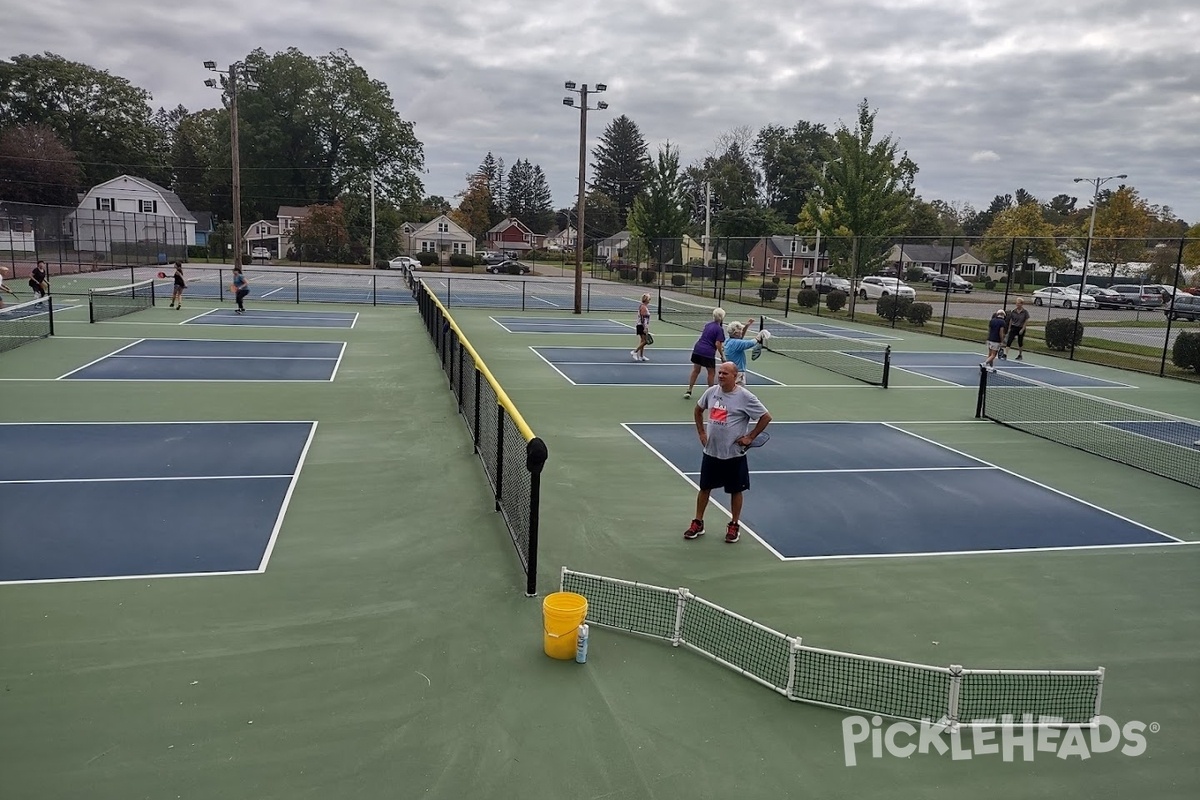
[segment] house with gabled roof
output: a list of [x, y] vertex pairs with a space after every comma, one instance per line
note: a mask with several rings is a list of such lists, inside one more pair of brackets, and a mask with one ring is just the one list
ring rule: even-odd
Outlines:
[[147, 179], [125, 174], [98, 184], [82, 195], [78, 208], [68, 215], [66, 223], [78, 251], [96, 253], [97, 257], [116, 252], [127, 255], [157, 256], [158, 260], [185, 257], [187, 246], [196, 244], [196, 219], [175, 193]]
[[273, 258], [290, 257], [289, 252], [292, 248], [292, 237], [299, 222], [305, 218], [316, 205], [309, 206], [279, 206], [275, 220], [261, 219], [250, 224], [243, 232], [243, 255], [249, 256], [255, 247], [267, 248]]
[[806, 237], [777, 235], [760, 238], [750, 250], [747, 257], [749, 273], [757, 275], [775, 275], [783, 277], [791, 275], [804, 276], [820, 271], [826, 271], [829, 265], [828, 252], [818, 253], [816, 242]]
[[622, 230], [612, 236], [599, 241], [594, 247], [594, 253], [597, 259], [612, 261], [621, 261], [624, 251], [629, 247], [632, 237], [630, 230]]
[[535, 233], [527, 226], [515, 217], [508, 217], [487, 231], [485, 235], [486, 244], [490, 249], [515, 253], [519, 255], [536, 248], [540, 245], [544, 237]]
[[451, 254], [475, 256], [475, 238], [446, 214], [442, 214], [425, 223], [404, 222], [400, 227], [401, 245], [402, 251], [411, 255], [421, 252], [432, 252], [438, 254], [439, 263], [446, 261]]
[[550, 250], [575, 250], [577, 239], [577, 230], [572, 226], [568, 226], [567, 228], [552, 232], [544, 237], [544, 246]]
[[957, 245], [952, 248], [948, 245], [916, 244], [902, 243], [893, 245], [885, 259], [886, 263], [894, 267], [899, 262], [901, 276], [911, 267], [927, 267], [935, 270], [942, 274], [955, 273], [966, 277], [987, 275], [989, 265], [973, 254], [967, 246]]

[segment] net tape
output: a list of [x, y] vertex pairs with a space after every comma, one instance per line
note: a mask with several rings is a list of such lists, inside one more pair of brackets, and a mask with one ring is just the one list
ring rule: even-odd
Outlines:
[[918, 722], [927, 721], [953, 728], [961, 726], [990, 727], [1012, 724], [1014, 720], [1041, 726], [1093, 725], [1099, 714], [1104, 670], [996, 670], [919, 664], [807, 646], [799, 638], [780, 633], [699, 597], [685, 588], [671, 589], [562, 568], [561, 590], [580, 594], [588, 599], [587, 623], [683, 645], [795, 701]]
[[1114, 401], [1051, 385], [1007, 371], [983, 372], [978, 406], [986, 418], [1013, 428], [1198, 488], [1200, 481], [1200, 422]]

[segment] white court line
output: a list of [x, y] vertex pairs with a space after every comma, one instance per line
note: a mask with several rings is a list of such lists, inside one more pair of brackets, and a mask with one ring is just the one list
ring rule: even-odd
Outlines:
[[263, 474], [261, 475], [218, 475], [196, 476], [155, 476], [133, 477], [95, 478], [36, 479], [0, 480], [0, 485], [41, 484], [107, 483], [187, 481], [238, 480], [291, 478], [293, 474]]
[[274, 549], [275, 545], [300, 474], [315, 435], [318, 422], [312, 421], [308, 437], [294, 468], [292, 479], [286, 491], [270, 537], [257, 571], [261, 574], [265, 571]]
[[[232, 423], [227, 420], [197, 420], [164, 422], [146, 421], [124, 422], [39, 422], [35, 423], [15, 422], [0, 422], [0, 426], [13, 425], [138, 425], [209, 424], [226, 426], [232, 424], [308, 424], [310, 428], [307, 439], [291, 475], [265, 476], [213, 476], [213, 479], [229, 479], [263, 477], [291, 478], [274, 525], [258, 567], [253, 570], [232, 570], [205, 572], [163, 573], [97, 576], [87, 577], [0, 581], [0, 586], [9, 585], [68, 583], [173, 578], [212, 577], [263, 574], [272, 554], [301, 471], [318, 427], [318, 421], [260, 420], [244, 420]], [[173, 480], [168, 478], [158, 478], [152, 480]]]
[[56, 380], [61, 380], [75, 373], [85, 369], [125, 350], [147, 340], [143, 338], [134, 340], [124, 347], [93, 360], [55, 379]]
[[276, 361], [291, 360], [314, 361], [337, 361], [340, 356], [314, 357], [292, 356], [242, 356], [208, 355], [135, 354], [119, 355], [113, 354], [108, 357], [116, 359], [159, 359], [182, 360], [261, 360]]
[[331, 384], [335, 379], [346, 350], [346, 343], [343, 342], [341, 350], [339, 352], [332, 371], [328, 380]]
[[[751, 470], [752, 474], [844, 474], [942, 472], [973, 471], [989, 471], [999, 469], [993, 466], [946, 466], [942, 467], [914, 467], [890, 468], [823, 469]], [[684, 474], [700, 476], [699, 471]]]
[[[932, 557], [947, 556], [1007, 554], [1065, 551], [1128, 549], [1139, 548], [1160, 548], [1193, 545], [1200, 545], [1200, 541], [1183, 540], [1098, 506], [1039, 482], [938, 442], [894, 426], [907, 423], [893, 423], [866, 421], [846, 421], [815, 420], [772, 422], [771, 425], [850, 424], [882, 425], [984, 465], [976, 470], [995, 470], [1042, 488], [1170, 540], [1156, 543], [1138, 543], [1103, 545], [1078, 545], [981, 550], [935, 551], [904, 553], [887, 553], [785, 557], [743, 523], [742, 530], [749, 533], [781, 561], [805, 561]], [[633, 430], [629, 425], [666, 425], [683, 426], [692, 424], [683, 422], [620, 423], [630, 434], [699, 492], [699, 484], [689, 476], [700, 473], [687, 473], [680, 469]], [[713, 496], [709, 500], [731, 518], [732, 513]], [[947, 424], [943, 422], [927, 422], [922, 424]], [[751, 474], [771, 474], [766, 471], [755, 472]], [[910, 470], [894, 470], [899, 472], [920, 470], [914, 468]]]

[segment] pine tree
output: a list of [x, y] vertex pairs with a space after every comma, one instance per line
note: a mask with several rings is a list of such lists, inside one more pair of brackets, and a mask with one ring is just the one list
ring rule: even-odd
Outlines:
[[650, 167], [647, 144], [637, 125], [623, 114], [611, 122], [593, 152], [593, 189], [604, 193], [615, 203], [619, 219], [624, 220], [633, 206], [634, 200], [641, 192], [646, 180], [646, 172]]

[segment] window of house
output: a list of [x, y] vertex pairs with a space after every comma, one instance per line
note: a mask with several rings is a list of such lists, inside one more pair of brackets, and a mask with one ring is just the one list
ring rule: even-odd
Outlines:
[[797, 243], [795, 239], [793, 239], [790, 244], [790, 252], [795, 253], [797, 249]]
[[426, 240], [421, 242], [421, 248], [422, 252], [435, 252], [435, 243], [432, 241]]
[[453, 253], [458, 254], [465, 254], [467, 251], [467, 247], [465, 242], [453, 242]]
[[139, 212], [151, 214], [157, 213], [157, 201], [153, 200], [139, 200]]
[[98, 197], [96, 200], [96, 209], [104, 211], [114, 211], [114, 200], [111, 198], [102, 198]]
[[438, 222], [438, 233], [449, 233], [449, 227], [448, 223], [444, 222]]
[[793, 267], [793, 259], [789, 258], [784, 260], [783, 269], [788, 272], [792, 271]]

